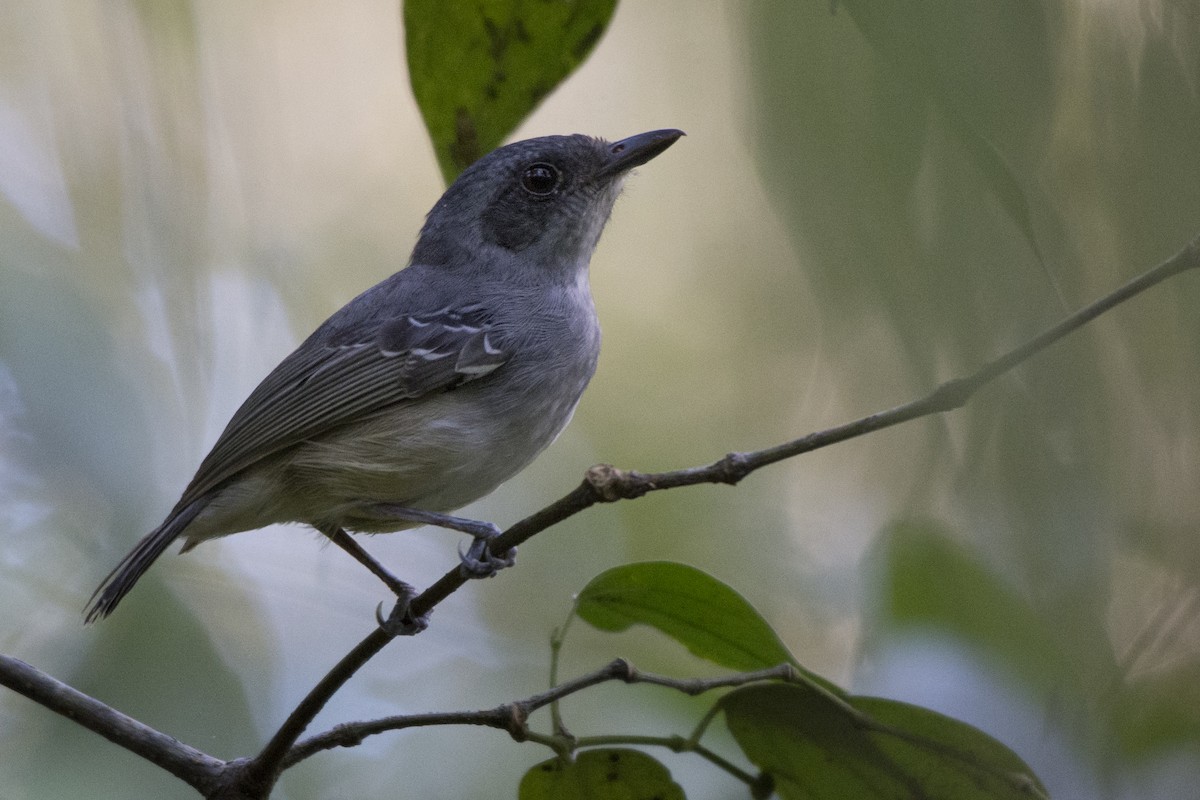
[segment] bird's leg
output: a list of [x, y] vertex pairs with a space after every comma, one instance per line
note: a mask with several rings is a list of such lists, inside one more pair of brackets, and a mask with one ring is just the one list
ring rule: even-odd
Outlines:
[[373, 557], [341, 527], [323, 528], [317, 529], [333, 543], [345, 551], [383, 581], [398, 598], [395, 609], [385, 620], [377, 610], [377, 618], [381, 626], [395, 635], [413, 635], [422, 631], [428, 626], [428, 616], [416, 618], [412, 617], [408, 605], [417, 593], [414, 587], [396, 577]]
[[384, 582], [393, 593], [400, 597], [411, 596], [415, 595], [415, 589], [409, 584], [397, 578], [381, 564], [368, 553], [342, 527], [322, 528], [317, 529], [333, 543], [342, 549]]
[[492, 553], [489, 542], [501, 534], [499, 528], [492, 523], [388, 504], [376, 504], [375, 508], [379, 518], [389, 518], [441, 527], [466, 533], [473, 537], [473, 542], [465, 552], [460, 550], [460, 570], [465, 578], [483, 578], [492, 577], [500, 569], [512, 566], [515, 562], [515, 547], [501, 555]]

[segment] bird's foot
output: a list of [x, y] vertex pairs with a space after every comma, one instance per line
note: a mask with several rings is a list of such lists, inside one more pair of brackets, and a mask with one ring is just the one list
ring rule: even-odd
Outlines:
[[462, 576], [469, 579], [491, 578], [501, 569], [513, 566], [515, 562], [516, 548], [511, 548], [502, 555], [494, 553], [491, 548], [491, 542], [501, 533], [497, 527], [488, 523], [480, 523], [490, 526], [490, 530], [482, 531], [474, 534], [474, 539], [468, 549], [459, 551], [461, 563], [459, 569]]
[[385, 619], [382, 613], [382, 602], [376, 608], [376, 618], [380, 628], [386, 633], [394, 637], [399, 636], [411, 636], [419, 634], [427, 628], [431, 617], [428, 612], [419, 616], [413, 615], [411, 605], [416, 594], [414, 590], [402, 595], [398, 596], [392, 610]]
[[378, 508], [381, 516], [422, 524], [433, 525], [470, 534], [474, 539], [465, 552], [460, 549], [460, 572], [464, 577], [472, 579], [492, 577], [499, 570], [514, 565], [516, 550], [512, 548], [502, 555], [492, 552], [489, 543], [501, 534], [500, 529], [493, 523], [400, 506], [381, 504]]

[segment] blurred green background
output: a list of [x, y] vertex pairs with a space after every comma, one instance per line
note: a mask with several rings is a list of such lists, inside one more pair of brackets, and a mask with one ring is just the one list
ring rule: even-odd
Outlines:
[[[403, 264], [442, 180], [406, 77], [398, 2], [72, 2], [6, 3], [0, 22], [0, 648], [220, 758], [251, 753], [314, 682], [370, 628], [381, 588], [302, 528], [272, 528], [163, 558], [110, 621], [84, 630], [79, 612], [98, 580], [169, 508], [232, 412], [261, 377], [328, 313]], [[569, 430], [531, 469], [464, 513], [505, 525], [563, 494], [598, 460], [649, 471], [676, 468], [767, 445], [902, 402], [1010, 347], [1177, 250], [1200, 229], [1200, 17], [1192, 0], [1100, 2], [692, 2], [623, 3], [592, 56], [513, 135], [581, 132], [613, 138], [673, 126], [690, 135], [630, 180], [593, 262], [593, 288], [607, 337], [599, 371]], [[546, 684], [548, 634], [590, 576], [632, 559], [675, 559], [703, 568], [741, 591], [772, 623], [801, 662], [850, 688], [926, 705], [978, 725], [1026, 758], [1057, 799], [1189, 797], [1200, 775], [1200, 275], [1185, 275], [1118, 309], [982, 392], [967, 409], [854, 441], [759, 473], [739, 486], [686, 489], [588, 511], [527, 544], [514, 571], [467, 588], [438, 609], [426, 635], [393, 644], [341, 693], [315, 726], [404, 712], [481, 708], [533, 693]], [[450, 729], [389, 734], [309, 761], [283, 778], [279, 798], [505, 797], [545, 751], [493, 732]], [[7, 691], [0, 694], [0, 798], [193, 797], [167, 774]], [[646, 688], [604, 687], [565, 704], [575, 734], [687, 731], [705, 704]], [[651, 633], [604, 635], [575, 626], [563, 662], [565, 677], [625, 654], [643, 669], [705, 675], [712, 670]], [[425, 530], [371, 539], [371, 552], [420, 585], [456, 562], [454, 534]], [[692, 798], [745, 797], [744, 789], [693, 758], [658, 753]]]

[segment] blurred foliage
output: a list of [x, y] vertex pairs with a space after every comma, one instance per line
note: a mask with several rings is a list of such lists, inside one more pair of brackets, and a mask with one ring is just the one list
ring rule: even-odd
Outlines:
[[557, 85], [584, 61], [602, 36], [617, 5], [616, 0], [573, 0], [551, 3], [534, 0], [473, 0], [469, 2], [444, 3], [437, 0], [408, 0], [403, 3], [405, 42], [412, 90], [424, 118], [447, 184], [479, 157], [499, 146]]
[[[1059, 702], [1088, 712], [1091, 728], [1109, 732], [1121, 757], [1138, 761], [1177, 748], [1195, 746], [1200, 736], [1200, 703], [1195, 702], [1200, 691], [1200, 664], [1194, 661], [1164, 672], [1129, 676], [1129, 665], [1120, 664], [1105, 632], [1090, 628], [1085, 632], [1101, 634], [1089, 641], [1077, 635], [1068, 649], [1055, 618], [1038, 614], [1028, 599], [1007, 585], [1005, 579], [968, 552], [951, 532], [933, 523], [898, 523], [884, 534], [876, 568], [880, 580], [877, 622], [899, 631], [922, 629], [952, 634], [979, 651], [994, 669], [1012, 674], [1037, 695], [1059, 694]], [[1162, 636], [1151, 618], [1143, 629], [1150, 636]]]
[[[1186, 0], [1121, 4], [946, 2], [891, 4], [849, 0], [829, 6], [760, 0], [746, 16], [756, 91], [755, 133], [766, 185], [778, 204], [820, 304], [827, 339], [857, 358], [838, 362], [839, 379], [871, 396], [875, 374], [899, 354], [912, 386], [925, 386], [960, 373], [1053, 323], [1065, 306], [1075, 308], [1173, 253], [1196, 233], [1200, 202], [1200, 17]], [[928, 426], [926, 449], [915, 456], [924, 473], [908, 504], [954, 524], [889, 524], [870, 575], [881, 581], [864, 653], [868, 661], [882, 657], [899, 633], [955, 636], [999, 674], [1019, 676], [1035, 698], [1053, 696], [1072, 712], [1056, 715], [1112, 792], [1121, 761], [1200, 751], [1200, 717], [1166, 709], [1200, 662], [1200, 622], [1193, 599], [1200, 585], [1200, 504], [1192, 488], [1200, 481], [1199, 283], [1188, 274], [1079, 333], [939, 424]], [[854, 343], [866, 329], [883, 324], [900, 348], [865, 352]], [[1134, 561], [1163, 591], [1134, 598], [1128, 569]]]
[[[1012, 671], [1039, 692], [1072, 685], [1072, 660], [1049, 621], [1037, 613], [1022, 593], [1006, 585], [1005, 580], [980, 562], [962, 543], [937, 524], [898, 523], [884, 533], [878, 567], [880, 603], [879, 612], [888, 625], [896, 628], [926, 626], [951, 634], [985, 650], [988, 663]], [[1082, 656], [1089, 662], [1108, 648], [1097, 642]]]
[[[572, 427], [551, 452], [469, 515], [512, 521], [566, 489], [592, 461], [629, 459], [638, 468], [666, 469], [773, 442], [905, 400], [1011, 346], [1176, 250], [1200, 225], [1200, 21], [1190, 0], [1075, 3], [1059, 0], [691, 4], [553, 4], [490, 4], [493, 28], [445, 22], [468, 4], [405, 3], [405, 39], [396, 32], [396, 5], [57, 2], [0, 10], [0, 634], [0, 647], [211, 753], [245, 752], [369, 625], [378, 595], [351, 566], [287, 529], [261, 532], [162, 563], [105, 627], [80, 633], [78, 612], [92, 586], [171, 502], [237, 403], [302, 334], [356, 292], [401, 265], [439, 183], [397, 63], [406, 38], [413, 86], [445, 177], [505, 137], [532, 108], [531, 134], [580, 131], [612, 136], [671, 125], [688, 130], [687, 150], [633, 182], [598, 253], [594, 281], [606, 328], [605, 359]], [[797, 460], [736, 487], [673, 492], [588, 513], [522, 548], [520, 573], [456, 595], [417, 645], [397, 642], [318, 722], [505, 702], [544, 685], [546, 632], [588, 577], [635, 558], [682, 558], [727, 581], [787, 648], [869, 688], [906, 644], [949, 640], [971, 655], [989, 690], [950, 696], [966, 668], [949, 660], [899, 683], [893, 697], [933, 692], [939, 707], [1013, 746], [1058, 798], [1185, 796], [1200, 778], [1200, 396], [1200, 284], [1186, 275], [1097, 321], [949, 415]], [[7, 693], [0, 695], [0, 796], [191, 797], [171, 777]], [[541, 753], [480, 736], [469, 770], [423, 769], [466, 747], [459, 732], [380, 740], [304, 764], [281, 783], [280, 796], [298, 800], [344, 793], [348, 774], [369, 794], [482, 796], [516, 783]], [[698, 669], [683, 648], [662, 648], [662, 631], [686, 641], [695, 626], [658, 623], [622, 602], [606, 633], [578, 630], [567, 675], [621, 654], [657, 672]], [[418, 581], [440, 574], [455, 556], [443, 536], [375, 537], [371, 550]], [[623, 707], [602, 693], [574, 699], [577, 719], [629, 719], [629, 729], [693, 720], [696, 706], [664, 700]], [[872, 715], [979, 741], [940, 715], [860, 697]], [[690, 798], [744, 791], [663, 754]], [[641, 601], [687, 607], [686, 594], [633, 592]], [[985, 717], [992, 694], [1009, 703], [1014, 720]], [[603, 34], [603, 47], [540, 107]], [[459, 30], [471, 44], [464, 55], [443, 42]], [[566, 58], [543, 57], [541, 45], [565, 44]]]

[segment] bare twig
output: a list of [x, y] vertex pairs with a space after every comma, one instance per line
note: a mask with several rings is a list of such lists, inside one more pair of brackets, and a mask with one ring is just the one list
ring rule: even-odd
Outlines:
[[273, 782], [285, 767], [284, 759], [288, 751], [327, 702], [356, 672], [393, 639], [394, 635], [380, 627], [375, 629], [346, 655], [338, 663], [309, 693], [290, 715], [260, 753], [244, 765], [244, 773], [248, 780]]
[[[507, 730], [518, 742], [530, 738], [526, 720], [534, 711], [582, 690], [601, 683], [618, 680], [631, 684], [643, 683], [665, 687], [693, 696], [719, 688], [732, 687], [773, 680], [801, 683], [825, 694], [822, 688], [814, 684], [791, 665], [786, 663], [771, 668], [704, 679], [679, 679], [660, 674], [641, 672], [624, 659], [616, 659], [605, 666], [530, 697], [485, 710], [393, 716], [370, 721], [341, 724], [324, 733], [314, 736], [295, 746], [284, 760], [285, 769], [319, 752], [338, 747], [356, 746], [369, 736], [405, 728], [441, 725], [477, 725]], [[579, 742], [593, 744], [601, 740], [594, 737]]]
[[[550, 665], [549, 686], [558, 686], [558, 673], [561, 651], [569, 628], [576, 615], [573, 605], [562, 625], [554, 629], [550, 638]], [[569, 735], [561, 716], [561, 712], [558, 701], [554, 700], [550, 706], [551, 720], [554, 733], [565, 737]]]
[[678, 735], [659, 736], [645, 735], [604, 735], [606, 736], [583, 737], [578, 740], [578, 746], [590, 748], [613, 746], [629, 746], [634, 745], [643, 746], [662, 747], [676, 753], [694, 753], [749, 786], [757, 784], [762, 778], [742, 769], [714, 751], [694, 741]]
[[157, 765], [204, 794], [208, 794], [219, 782], [225, 763], [187, 745], [128, 716], [15, 658], [0, 654], [0, 684], [67, 718]]
[[[760, 468], [806, 453], [918, 418], [954, 410], [965, 404], [979, 389], [1107, 311], [1163, 281], [1189, 269], [1200, 269], [1200, 236], [1196, 237], [1176, 255], [1080, 310], [1021, 345], [989, 361], [972, 374], [943, 383], [926, 396], [885, 411], [807, 435], [773, 447], [747, 453], [731, 453], [710, 464], [661, 473], [642, 473], [600, 464], [589, 469], [583, 482], [564, 497], [506, 529], [491, 545], [499, 553], [518, 546], [536, 534], [596, 504], [639, 498], [650, 492], [709, 483], [733, 485]], [[447, 574], [412, 601], [412, 611], [418, 615], [428, 612], [465, 581], [456, 569]]]

